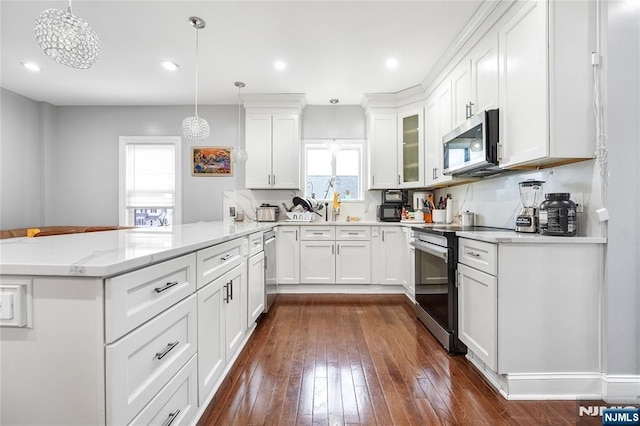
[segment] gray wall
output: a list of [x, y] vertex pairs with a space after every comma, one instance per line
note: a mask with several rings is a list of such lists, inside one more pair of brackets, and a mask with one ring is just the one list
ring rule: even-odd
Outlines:
[[[193, 107], [58, 107], [37, 102], [3, 89], [2, 93], [1, 192], [0, 229], [46, 225], [110, 225], [118, 223], [118, 157], [120, 136], [181, 135], [181, 121], [193, 113]], [[211, 134], [207, 141], [201, 143], [183, 142], [183, 223], [222, 220], [222, 192], [226, 190], [244, 187], [244, 165], [237, 165], [233, 177], [192, 177], [190, 171], [191, 146], [236, 146], [238, 138], [237, 106], [199, 106], [199, 115], [207, 120], [211, 127]]]
[[302, 119], [302, 139], [346, 139], [366, 139], [365, 111], [360, 105], [353, 105], [335, 106], [335, 111], [333, 106], [324, 106], [310, 105], [305, 107]]
[[[47, 218], [51, 223], [112, 224], [118, 222], [118, 145], [120, 136], [152, 136], [181, 135], [181, 123], [184, 118], [193, 114], [193, 107], [58, 107], [59, 129], [53, 160], [57, 166], [52, 176], [55, 197], [52, 201]], [[211, 128], [211, 134], [207, 141], [195, 143], [184, 139], [182, 148], [183, 162], [183, 198], [182, 223], [222, 219], [222, 192], [244, 184], [244, 169], [238, 166], [233, 177], [193, 177], [190, 171], [191, 147], [196, 146], [235, 146], [237, 142], [237, 108], [232, 106], [199, 106], [199, 115], [207, 120]], [[242, 182], [238, 182], [238, 177], [242, 177]]]
[[[605, 301], [605, 373], [610, 374], [640, 374], [640, 273], [639, 268], [640, 250], [639, 246], [640, 236], [639, 220], [640, 204], [640, 79], [640, 10], [624, 1], [612, 1], [607, 3], [608, 9], [607, 59], [607, 124], [609, 159], [608, 209], [611, 219], [608, 224], [608, 241], [606, 257]], [[640, 383], [635, 394], [640, 395]]]
[[0, 140], [0, 229], [31, 226], [42, 223], [44, 218], [43, 199], [43, 184], [45, 180], [46, 172], [43, 147], [41, 136], [41, 104], [1, 88], [0, 95], [0, 101], [2, 114]]

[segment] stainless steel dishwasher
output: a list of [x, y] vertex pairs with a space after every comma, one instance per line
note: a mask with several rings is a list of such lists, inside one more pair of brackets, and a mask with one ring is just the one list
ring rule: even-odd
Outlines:
[[265, 268], [265, 312], [268, 312], [273, 303], [276, 296], [277, 290], [276, 254], [276, 232], [272, 229], [263, 233], [263, 244], [265, 260], [264, 264]]

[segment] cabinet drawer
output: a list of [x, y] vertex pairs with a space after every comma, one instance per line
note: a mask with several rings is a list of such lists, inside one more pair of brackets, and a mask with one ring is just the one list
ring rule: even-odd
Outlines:
[[198, 273], [197, 284], [197, 288], [200, 288], [228, 271], [240, 263], [242, 259], [242, 242], [247, 240], [242, 238], [238, 238], [197, 252], [197, 267]]
[[335, 240], [335, 226], [300, 226], [301, 234], [301, 240]]
[[366, 241], [370, 240], [370, 227], [366, 226], [336, 226], [336, 240], [340, 241], [347, 240], [355, 240]]
[[257, 232], [252, 234], [248, 236], [249, 242], [249, 257], [253, 256], [263, 250], [263, 232]]
[[143, 409], [196, 352], [197, 344], [197, 309], [196, 294], [188, 298], [114, 343], [106, 346], [106, 388], [107, 424], [126, 424]]
[[107, 343], [113, 342], [130, 331], [157, 315], [195, 291], [196, 285], [195, 272], [196, 258], [195, 254], [190, 254], [129, 273], [105, 280], [105, 330]]
[[459, 251], [458, 262], [462, 263], [492, 275], [497, 275], [497, 245], [495, 244], [463, 238], [459, 238]]
[[191, 419], [198, 407], [197, 392], [197, 355], [195, 355], [169, 382], [137, 416], [133, 420], [129, 425], [169, 425], [167, 424], [180, 425], [189, 424]]

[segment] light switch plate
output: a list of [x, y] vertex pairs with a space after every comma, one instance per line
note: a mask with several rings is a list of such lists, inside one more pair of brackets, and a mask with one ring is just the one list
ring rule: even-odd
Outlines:
[[33, 319], [32, 280], [8, 279], [1, 279], [0, 284], [0, 327], [32, 327]]

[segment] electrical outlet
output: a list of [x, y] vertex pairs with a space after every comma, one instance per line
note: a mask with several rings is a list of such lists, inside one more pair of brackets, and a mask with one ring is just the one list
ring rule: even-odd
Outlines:
[[581, 214], [584, 210], [584, 194], [581, 192], [577, 192], [575, 193], [571, 193], [570, 199], [576, 204], [576, 212]]

